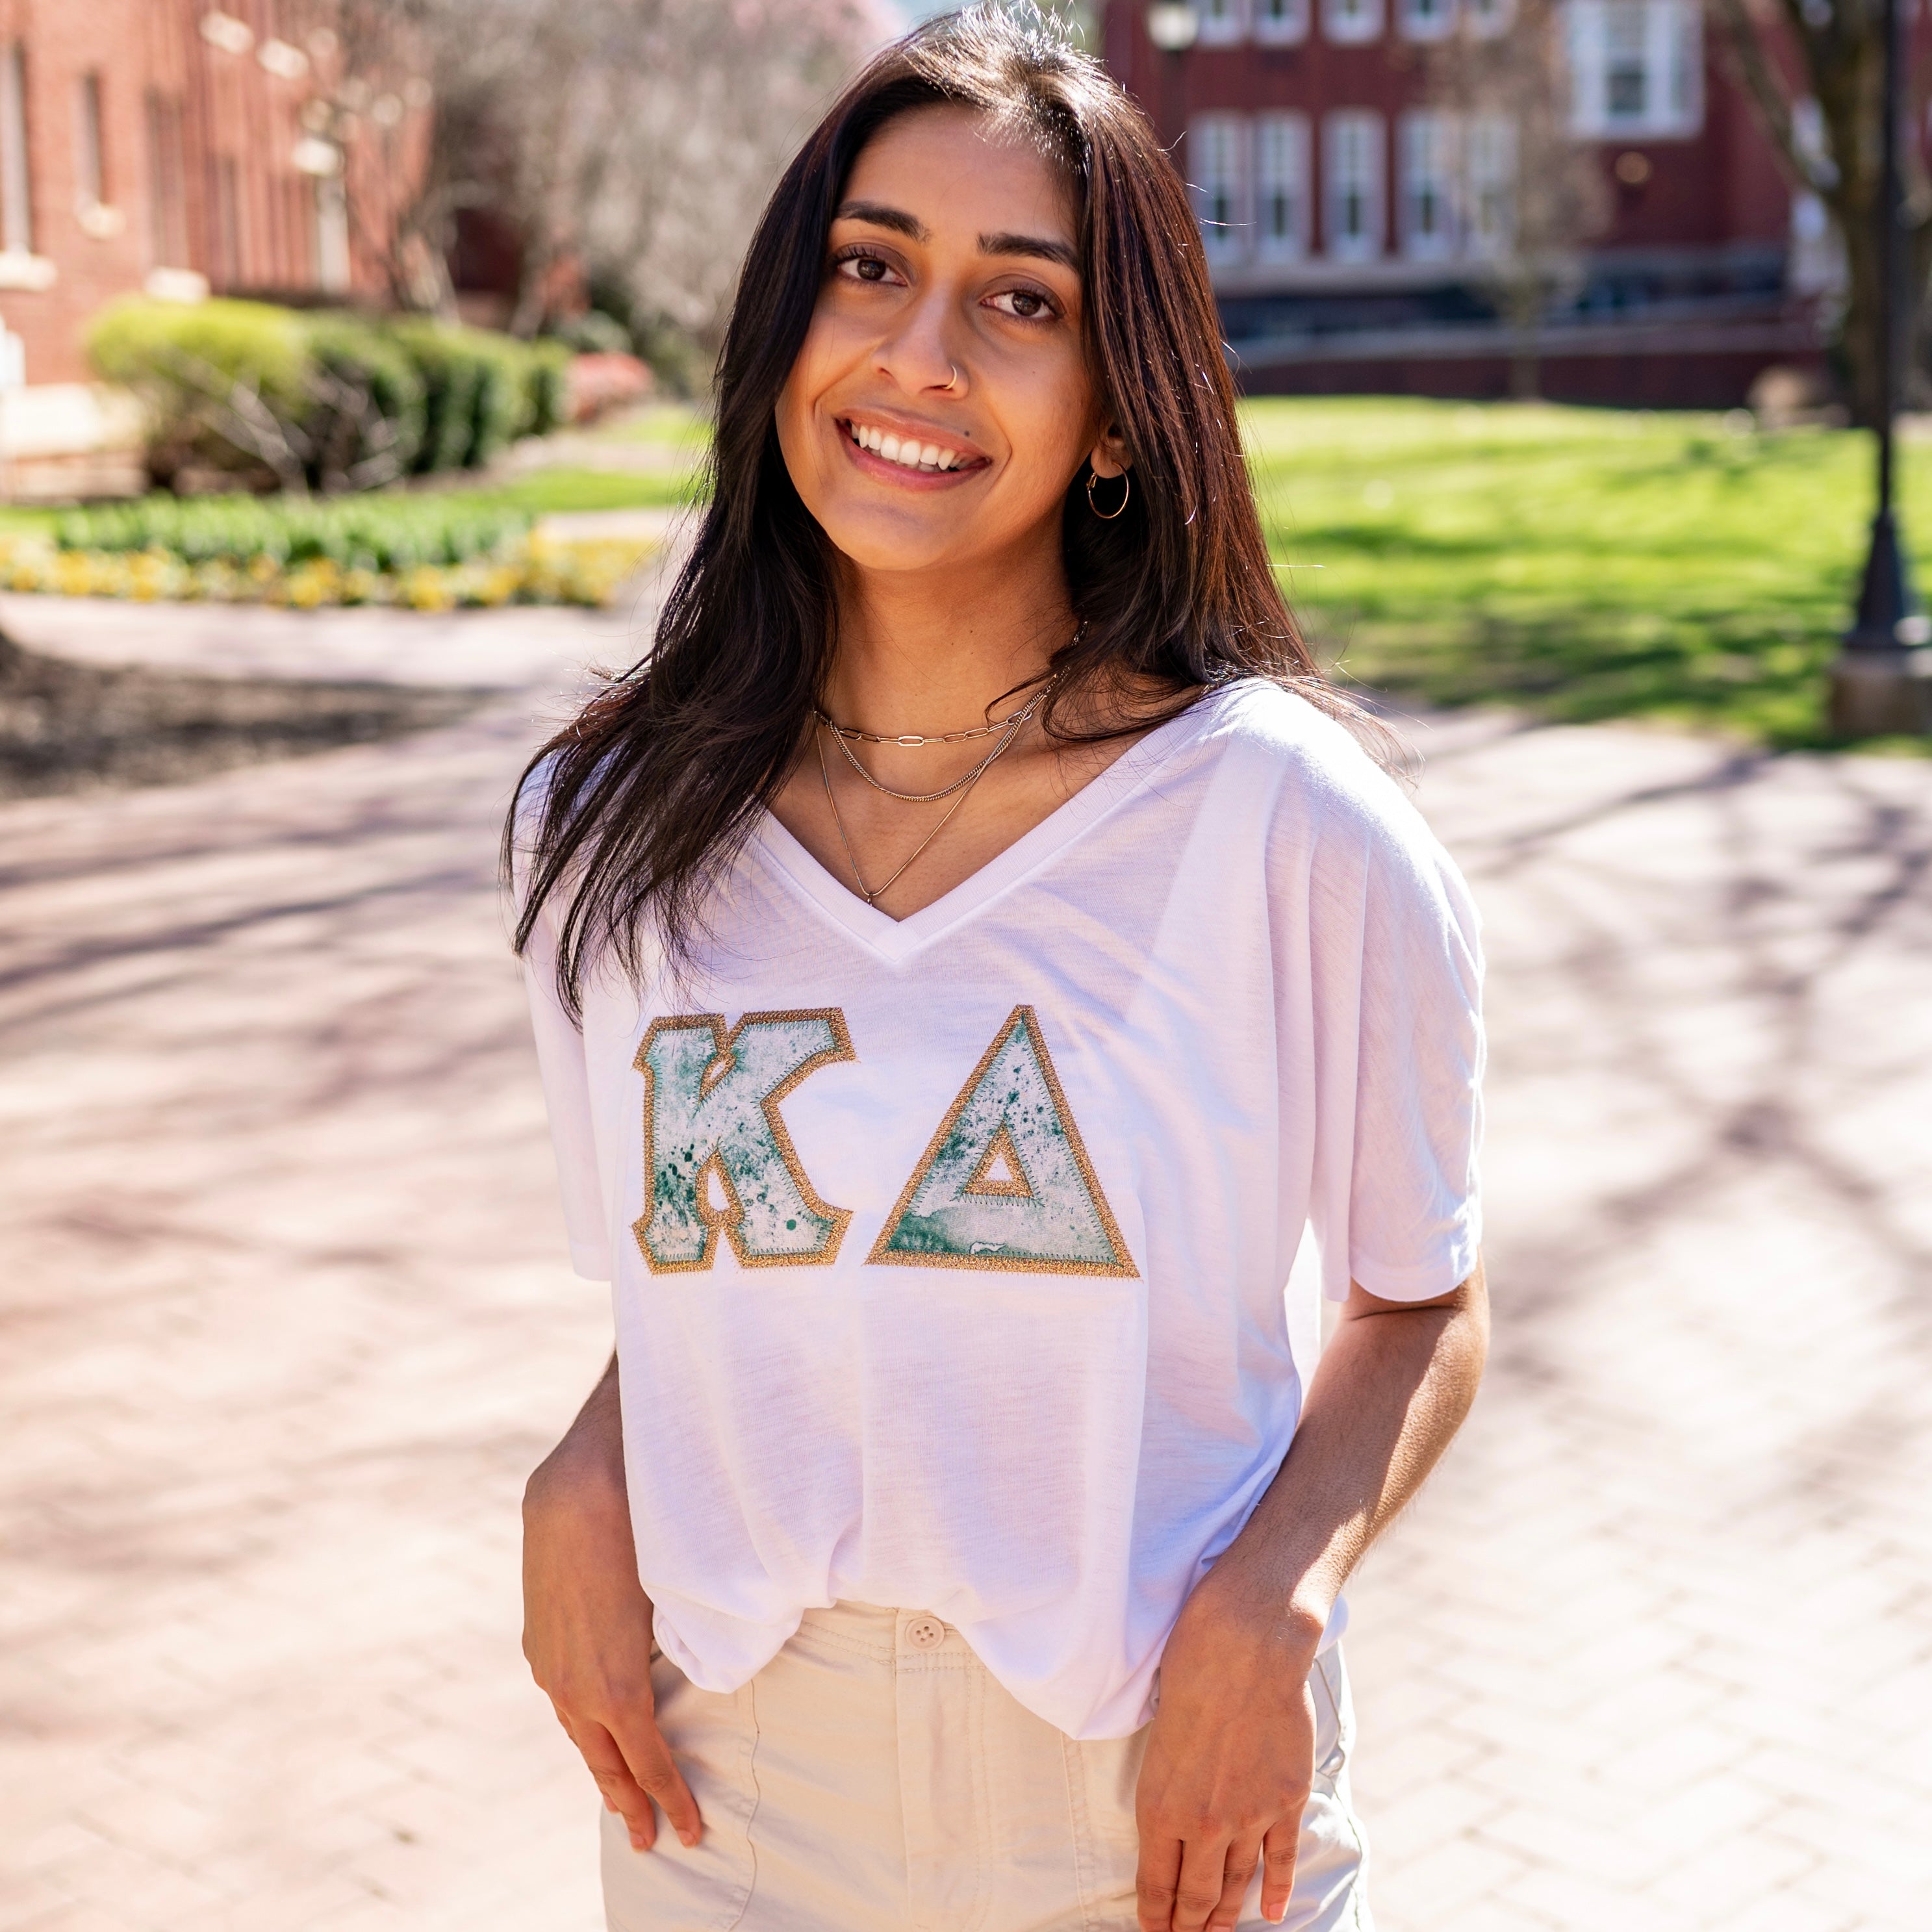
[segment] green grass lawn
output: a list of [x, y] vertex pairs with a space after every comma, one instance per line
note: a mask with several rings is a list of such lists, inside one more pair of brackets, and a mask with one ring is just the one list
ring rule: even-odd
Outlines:
[[537, 516], [555, 513], [647, 507], [675, 507], [688, 501], [695, 484], [695, 464], [703, 454], [701, 447], [694, 451], [692, 471], [613, 471], [561, 466], [533, 470], [502, 484], [437, 492], [450, 498], [520, 509]]
[[[1774, 747], [1824, 746], [1824, 674], [1850, 611], [1871, 505], [1871, 440], [1862, 434], [1811, 429], [1760, 434], [1744, 418], [1355, 398], [1259, 400], [1244, 406], [1244, 421], [1270, 542], [1292, 602], [1323, 657], [1354, 680], [1443, 704], [1502, 700], [1572, 722], [1634, 716], [1735, 730]], [[510, 482], [436, 493], [455, 514], [467, 506], [528, 514], [675, 506], [688, 500], [704, 446], [703, 418], [690, 407], [665, 406], [594, 433], [610, 440], [656, 442], [690, 460], [637, 471], [562, 467], [531, 471]], [[1905, 446], [1902, 497], [1916, 551], [1932, 560], [1932, 446]], [[52, 532], [56, 512], [2, 508], [0, 532]]]
[[[1864, 434], [1811, 429], [1760, 434], [1738, 417], [1354, 398], [1258, 400], [1244, 406], [1244, 425], [1271, 546], [1292, 602], [1323, 656], [1354, 680], [1444, 704], [1504, 700], [1568, 721], [1639, 716], [1735, 730], [1777, 747], [1826, 745], [1823, 676], [1849, 613], [1871, 506], [1871, 445]], [[561, 470], [534, 473], [497, 496], [536, 511], [680, 502], [689, 484], [676, 472], [633, 476]], [[689, 408], [665, 406], [612, 426], [610, 438], [659, 442], [700, 456], [704, 425]], [[1920, 554], [1932, 553], [1932, 446], [1905, 449], [1903, 497]]]
[[664, 403], [628, 412], [589, 431], [595, 440], [620, 443], [651, 443], [689, 451], [694, 460], [702, 454], [710, 436], [706, 419], [700, 407], [685, 403]]
[[[1823, 675], [1849, 612], [1871, 507], [1871, 440], [1822, 429], [1756, 434], [1743, 418], [1370, 399], [1256, 401], [1244, 414], [1271, 547], [1292, 599], [1322, 654], [1354, 680], [1448, 704], [1504, 700], [1569, 721], [1636, 716], [1733, 729], [1774, 746], [1823, 745]], [[1921, 554], [1932, 545], [1932, 448], [1906, 448], [1902, 484], [1909, 530]]]

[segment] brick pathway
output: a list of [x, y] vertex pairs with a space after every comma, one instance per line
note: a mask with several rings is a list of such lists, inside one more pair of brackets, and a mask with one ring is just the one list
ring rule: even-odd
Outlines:
[[1382, 1931], [1905, 1932], [1932, 1924], [1932, 764], [1750, 759], [1710, 741], [1609, 729], [1521, 733], [1467, 720], [1443, 731], [1420, 795], [1474, 881], [1491, 935], [1495, 1044], [1488, 1176], [1498, 1333], [1490, 1385], [1457, 1450], [1358, 1588], [1352, 1652], [1364, 1730], [1359, 1788], [1382, 1853], [1376, 1890]]
[[[0, 1288], [0, 1932], [592, 1932], [592, 1800], [516, 1653], [515, 1504], [522, 1478], [594, 1375], [608, 1332], [600, 1292], [567, 1274], [519, 995], [493, 898], [491, 830], [543, 691], [572, 657], [622, 656], [622, 631], [560, 613], [490, 643], [507, 695], [456, 730], [150, 793], [0, 807], [0, 1238], [10, 1263]], [[1462, 1443], [1357, 1588], [1352, 1643], [1382, 1932], [1905, 1930], [1932, 1898], [1932, 1634], [1926, 1508], [1932, 1402], [1932, 1000], [1922, 988], [1932, 920], [1932, 764], [1742, 760], [1709, 742], [1616, 730], [1525, 732], [1472, 719], [1436, 731], [1421, 799], [1468, 866], [1489, 913], [1497, 1028], [1490, 1166], [1498, 1346], [1490, 1386]], [[206, 655], [246, 661], [230, 616]]]

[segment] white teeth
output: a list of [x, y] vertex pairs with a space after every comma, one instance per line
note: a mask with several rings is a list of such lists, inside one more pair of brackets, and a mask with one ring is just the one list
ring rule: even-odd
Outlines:
[[914, 470], [946, 471], [957, 468], [964, 459], [961, 452], [910, 439], [902, 441], [896, 435], [872, 426], [854, 424], [848, 431], [854, 443], [890, 460]]

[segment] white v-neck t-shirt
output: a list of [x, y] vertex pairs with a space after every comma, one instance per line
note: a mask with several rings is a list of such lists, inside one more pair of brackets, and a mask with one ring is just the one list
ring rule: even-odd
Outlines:
[[576, 1268], [613, 1286], [628, 1486], [640, 1572], [664, 1651], [700, 1687], [728, 1692], [772, 1658], [810, 1609], [843, 1600], [926, 1610], [954, 1624], [1016, 1699], [1075, 1738], [1123, 1736], [1149, 1718], [1162, 1647], [1186, 1595], [1239, 1530], [1288, 1450], [1318, 1349], [1320, 1293], [1419, 1300], [1448, 1292], [1476, 1264], [1481, 1038], [1477, 920], [1460, 876], [1410, 803], [1340, 727], [1278, 687], [1250, 681], [1220, 688], [1139, 741], [1044, 821], [942, 899], [899, 922], [866, 904], [768, 815], [718, 885], [694, 966], [634, 986], [607, 968], [587, 986], [580, 1031], [556, 1001], [548, 915], [527, 956], [535, 1027]]

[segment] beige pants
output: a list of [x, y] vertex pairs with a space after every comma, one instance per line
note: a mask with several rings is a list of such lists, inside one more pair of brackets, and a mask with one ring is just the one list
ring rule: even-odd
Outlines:
[[[1074, 1742], [1016, 1702], [951, 1628], [917, 1612], [845, 1604], [807, 1614], [798, 1634], [750, 1684], [729, 1696], [700, 1690], [662, 1657], [653, 1666], [660, 1723], [704, 1814], [704, 1838], [688, 1851], [662, 1826], [656, 1850], [633, 1851], [620, 1818], [604, 1816], [603, 1885], [610, 1932], [1135, 1932], [1135, 1784], [1148, 1734], [1092, 1744]], [[1316, 1779], [1302, 1826], [1290, 1932], [1371, 1932], [1363, 1884], [1364, 1840], [1351, 1810], [1346, 1768], [1354, 1723], [1339, 1651], [1330, 1651], [1310, 1673], [1318, 1718]], [[1258, 1879], [1246, 1898], [1240, 1926], [1260, 1928]]]

